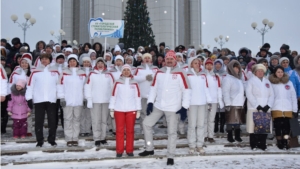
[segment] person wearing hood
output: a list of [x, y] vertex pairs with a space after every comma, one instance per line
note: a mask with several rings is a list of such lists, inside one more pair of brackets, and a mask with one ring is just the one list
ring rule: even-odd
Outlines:
[[219, 56], [217, 54], [218, 58], [225, 57], [229, 55], [228, 50], [227, 48], [222, 48]]
[[143, 128], [145, 139], [146, 151], [139, 153], [139, 156], [148, 156], [154, 154], [154, 149], [152, 128], [163, 115], [165, 115], [168, 123], [168, 127], [167, 160], [167, 165], [174, 165], [174, 159], [176, 148], [178, 117], [179, 116], [182, 121], [185, 121], [187, 116], [187, 110], [190, 104], [190, 87], [185, 71], [184, 71], [176, 66], [176, 55], [174, 51], [170, 50], [166, 55], [166, 66], [156, 72], [153, 82], [150, 89], [149, 96], [147, 102], [147, 116], [143, 122]]
[[53, 47], [53, 51], [55, 54], [58, 53], [62, 53], [61, 46], [59, 44], [55, 44]]
[[147, 106], [147, 101], [149, 94], [150, 89], [153, 78], [156, 72], [159, 70], [157, 66], [153, 66], [152, 61], [152, 55], [148, 53], [146, 53], [142, 55], [142, 59], [143, 61], [141, 65], [137, 67], [136, 71], [134, 75], [134, 80], [138, 82], [140, 88], [141, 96], [141, 103], [142, 107], [141, 114], [140, 126], [141, 132], [139, 133], [142, 133], [143, 125], [143, 121], [145, 118], [147, 114], [146, 110]]
[[[245, 113], [243, 107], [245, 99], [244, 92], [244, 87], [242, 79], [242, 71], [240, 63], [237, 61], [232, 61], [228, 64], [227, 68], [227, 72], [228, 72], [227, 76], [223, 79], [222, 84], [222, 92], [225, 104], [225, 116], [226, 122], [227, 136], [227, 140], [232, 143], [233, 142], [237, 141], [238, 142], [242, 142], [242, 140], [240, 136], [241, 132], [240, 125], [245, 123], [243, 116], [244, 117], [245, 117]], [[234, 132], [235, 137], [233, 140], [233, 130]]]
[[112, 59], [113, 57], [111, 52], [106, 52], [104, 55], [104, 59], [107, 65], [107, 69], [110, 71], [113, 67], [114, 69], [114, 64], [111, 62], [113, 62]]
[[264, 75], [267, 79], [268, 79], [268, 78], [271, 73], [268, 67], [268, 60], [264, 58], [260, 59], [259, 59], [257, 63], [258, 64], [262, 64], [266, 67], [266, 71]]
[[189, 59], [196, 56], [196, 50], [195, 49], [191, 49], [188, 54], [188, 59]]
[[[20, 66], [18, 69], [14, 70], [9, 79], [9, 88], [10, 88], [19, 80], [24, 80], [27, 82], [29, 79], [33, 66], [31, 65], [32, 63], [32, 55], [29, 53], [24, 53], [21, 58], [20, 65]], [[27, 132], [26, 136], [31, 137], [32, 135], [32, 116], [29, 116], [27, 120]], [[9, 89], [9, 93], [10, 95], [10, 91]]]
[[278, 55], [272, 55], [270, 58], [269, 69], [271, 73], [274, 73], [275, 66], [276, 68], [279, 64], [279, 59]]
[[96, 66], [96, 58], [97, 60], [96, 56], [96, 52], [92, 49], [91, 48], [87, 54], [88, 58], [89, 56], [91, 60], [91, 64], [93, 68]]
[[290, 73], [288, 72], [292, 71], [292, 67], [291, 69], [290, 65], [289, 61], [290, 62], [288, 58], [286, 57], [281, 57], [279, 61], [279, 65], [283, 67], [284, 68], [284, 72], [286, 73]]
[[16, 38], [13, 38], [11, 42], [12, 42], [13, 47], [11, 48], [9, 53], [6, 58], [7, 59], [6, 62], [7, 65], [12, 66], [13, 61], [14, 57], [19, 51], [22, 46], [22, 44], [19, 38], [15, 37]]
[[[136, 118], [140, 118], [141, 102], [141, 98], [139, 86], [137, 82], [133, 78], [131, 71], [131, 66], [125, 63], [121, 70], [122, 73], [120, 78], [114, 83], [112, 92], [109, 103], [110, 114], [112, 118], [115, 118], [116, 128], [116, 157], [122, 157], [124, 150], [129, 157], [133, 157], [134, 156], [133, 152], [134, 148], [134, 127]], [[124, 148], [124, 134], [126, 134], [126, 145]]]
[[[219, 106], [217, 109], [216, 117], [215, 115], [215, 122], [214, 131], [216, 134], [219, 130], [218, 124], [220, 123], [220, 132], [223, 133], [224, 133], [225, 117], [225, 113], [224, 115], [225, 110], [223, 107], [222, 110]], [[223, 79], [227, 76], [227, 72], [225, 68], [225, 66], [222, 59], [216, 59], [214, 62], [214, 73], [218, 74], [220, 76], [221, 82], [222, 84]]]
[[96, 65], [93, 70], [89, 75], [84, 88], [84, 93], [87, 100], [87, 107], [90, 108], [91, 112], [92, 123], [93, 139], [95, 142], [95, 146], [99, 147], [101, 145], [107, 145], [106, 137], [106, 133], [107, 123], [109, 112], [109, 107], [108, 109], [111, 93], [113, 89], [114, 79], [112, 74], [107, 70], [107, 66], [103, 58], [100, 57], [96, 59]]
[[56, 96], [57, 90], [57, 86], [59, 79], [59, 73], [56, 67], [51, 67], [50, 65], [52, 58], [51, 54], [44, 53], [39, 57], [41, 61], [41, 65], [32, 71], [27, 86], [27, 90], [25, 95], [29, 106], [32, 109], [34, 102], [35, 110], [35, 131], [37, 143], [36, 147], [42, 147], [44, 143], [44, 139], [43, 132], [44, 125], [45, 113], [47, 113], [48, 125], [49, 132], [48, 139], [48, 143], [55, 147], [57, 145], [55, 141], [57, 125], [56, 124], [56, 106], [57, 94]]
[[249, 56], [250, 51], [248, 51], [250, 50], [244, 47], [239, 50], [239, 54], [238, 58], [240, 62], [240, 63], [244, 61], [248, 64], [251, 60], [252, 56], [251, 58], [251, 55]]
[[125, 64], [127, 64], [131, 66], [131, 70], [132, 74], [135, 74], [136, 69], [137, 68], [133, 66], [134, 62], [134, 60], [133, 56], [127, 56], [125, 60]]
[[277, 147], [280, 149], [289, 149], [288, 143], [288, 139], [290, 134], [290, 124], [289, 120], [294, 117], [294, 118], [298, 118], [298, 110], [296, 94], [295, 90], [291, 81], [289, 81], [289, 76], [285, 73], [284, 72], [284, 68], [280, 66], [277, 66], [274, 71], [274, 73], [269, 76], [269, 79], [271, 83], [273, 89], [274, 95], [274, 106], [273, 106], [271, 111], [274, 124], [276, 138], [277, 140]]
[[[246, 89], [247, 105], [248, 110], [247, 113], [246, 129], [247, 131], [250, 135], [250, 145], [252, 150], [256, 150], [258, 148], [265, 150], [267, 149], [266, 141], [267, 137], [267, 134], [255, 134], [254, 131], [255, 126], [253, 118], [253, 112], [259, 112], [261, 111], [265, 113], [272, 113], [269, 111], [271, 111], [274, 105], [274, 94], [272, 86], [271, 87], [270, 82], [266, 77], [265, 79], [264, 75], [266, 71], [266, 67], [262, 64], [257, 64], [252, 68], [254, 76], [250, 79], [248, 80]], [[270, 131], [272, 131], [272, 124], [270, 127]]]
[[186, 71], [188, 70], [188, 65], [186, 64], [185, 63], [183, 59], [183, 54], [179, 52], [177, 52], [176, 55], [177, 67], [182, 69]]
[[212, 99], [211, 106], [207, 106], [205, 113], [205, 124], [204, 131], [205, 141], [207, 141], [211, 143], [215, 142], [214, 137], [213, 139], [214, 133], [214, 122], [218, 105], [221, 110], [224, 106], [224, 104], [222, 98], [221, 80], [220, 76], [213, 71], [213, 62], [211, 59], [207, 59], [204, 63], [205, 67], [205, 74], [206, 74], [209, 91]]
[[36, 48], [33, 52], [33, 58], [32, 62], [34, 63], [35, 61], [38, 57], [39, 55], [40, 57], [41, 52], [45, 49], [46, 45], [47, 44], [43, 41], [38, 41], [36, 44]]
[[61, 106], [63, 107], [64, 111], [63, 115], [64, 121], [64, 134], [66, 143], [68, 147], [74, 146], [78, 146], [78, 140], [80, 129], [80, 117], [82, 112], [83, 102], [83, 93], [84, 85], [86, 77], [85, 71], [80, 69], [78, 60], [77, 55], [71, 54], [68, 57], [68, 66], [63, 71], [60, 76], [57, 95], [61, 102]]
[[[89, 136], [91, 132], [92, 122], [91, 116], [91, 112], [89, 108], [87, 106], [87, 101], [85, 97], [84, 99], [83, 110], [81, 114], [80, 121], [80, 136], [84, 137], [85, 136]], [[82, 70], [85, 72], [86, 76], [87, 78], [92, 70], [91, 63], [91, 59], [88, 57], [83, 57], [83, 63]]]
[[[296, 92], [297, 98], [300, 99], [300, 55], [299, 55], [295, 57], [294, 56], [294, 61], [295, 69], [288, 72], [286, 73], [289, 75], [289, 79], [293, 84], [294, 88]], [[298, 105], [300, 108], [300, 103]]]
[[55, 62], [53, 62], [49, 65], [54, 66], [56, 66], [60, 74], [61, 74], [63, 69], [68, 66], [68, 63], [64, 61], [67, 60], [64, 54], [62, 53], [57, 53], [54, 58], [55, 58]]
[[281, 58], [288, 58], [289, 60], [289, 66], [292, 68], [290, 69], [294, 69], [295, 67], [293, 60], [293, 57], [290, 55], [289, 50], [289, 46], [284, 44], [280, 47]]
[[67, 60], [68, 60], [68, 56], [73, 53], [73, 49], [70, 47], [65, 47], [64, 50], [65, 60], [67, 64], [65, 65], [68, 65]]
[[96, 53], [96, 58], [100, 57], [104, 57], [101, 55], [103, 55], [102, 50], [103, 52], [102, 45], [102, 44], [98, 42], [95, 42], [92, 47], [93, 51], [94, 49]]
[[25, 98], [26, 86], [27, 81], [23, 79], [19, 79], [15, 84], [11, 86], [11, 98], [8, 102], [7, 111], [8, 111], [8, 115], [10, 115], [13, 120], [13, 138], [16, 139], [20, 138], [24, 139], [26, 137], [27, 131], [27, 117], [31, 115], [31, 110], [28, 106]]
[[256, 58], [259, 62], [260, 59], [266, 59], [269, 64], [270, 60], [270, 57], [273, 56], [268, 54], [268, 50], [264, 48], [262, 48], [261, 47], [260, 52], [258, 52], [257, 56], [256, 54]]
[[248, 79], [250, 79], [253, 75], [252, 71], [252, 67], [256, 64], [256, 62], [252, 61], [250, 62], [249, 62], [246, 68], [246, 71], [245, 72]]
[[210, 93], [208, 89], [208, 85], [206, 77], [206, 75], [202, 70], [200, 66], [200, 61], [197, 57], [193, 57], [189, 59], [189, 70], [187, 74], [188, 79], [191, 86], [191, 100], [188, 115], [188, 135], [187, 135], [189, 146], [189, 153], [192, 154], [196, 151], [200, 153], [204, 153], [206, 151], [203, 149], [204, 141], [204, 129], [205, 113], [207, 105], [211, 106], [212, 99], [211, 98]]

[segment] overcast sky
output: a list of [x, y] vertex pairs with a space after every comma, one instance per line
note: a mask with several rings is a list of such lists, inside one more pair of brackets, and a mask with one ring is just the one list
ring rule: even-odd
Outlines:
[[[299, 30], [300, 24], [299, 20], [300, 16], [299, 10], [300, 4], [300, 0], [253, 0], [249, 1], [243, 0], [202, 0], [202, 40], [203, 44], [211, 46], [210, 51], [215, 46], [220, 46], [213, 40], [220, 35], [229, 36], [230, 40], [222, 47], [227, 47], [237, 52], [240, 47], [249, 47], [255, 54], [259, 49], [262, 42], [260, 34], [250, 26], [252, 22], [257, 22], [259, 28], [263, 28], [262, 20], [266, 18], [275, 23], [275, 25], [265, 36], [265, 41], [271, 44], [271, 52], [279, 51], [280, 46], [284, 43], [289, 44], [291, 50], [296, 50], [300, 53], [300, 32]], [[57, 40], [50, 35], [50, 31], [54, 29], [56, 36], [60, 27], [60, 0], [1, 0], [1, 38], [7, 38], [20, 37], [23, 43], [23, 33], [20, 27], [13, 23], [9, 17], [13, 14], [18, 15], [20, 22], [24, 22], [24, 13], [29, 12], [38, 22], [27, 30], [26, 41], [31, 45], [32, 50], [36, 42], [43, 39], [47, 44], [50, 39]]]

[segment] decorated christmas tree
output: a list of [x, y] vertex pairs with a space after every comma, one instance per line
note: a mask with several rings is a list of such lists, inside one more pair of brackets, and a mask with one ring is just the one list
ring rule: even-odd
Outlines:
[[125, 25], [124, 34], [123, 38], [120, 38], [119, 41], [120, 43], [124, 43], [125, 47], [125, 49], [129, 48], [133, 48], [137, 50], [138, 46], [144, 46], [154, 45], [155, 43], [153, 32], [151, 28], [151, 24], [149, 16], [149, 12], [147, 10], [147, 5], [145, 1], [146, 0], [128, 0], [126, 10], [124, 14], [124, 23]]

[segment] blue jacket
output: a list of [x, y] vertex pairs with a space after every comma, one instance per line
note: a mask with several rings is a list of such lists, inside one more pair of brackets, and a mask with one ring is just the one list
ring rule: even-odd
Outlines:
[[300, 98], [300, 78], [297, 72], [293, 70], [290, 70], [288, 73], [290, 77], [289, 78], [290, 81], [292, 82], [295, 89], [296, 90], [297, 98]]
[[284, 68], [284, 72], [288, 74], [289, 74], [290, 71], [292, 71], [291, 67], [289, 66], [286, 68]]

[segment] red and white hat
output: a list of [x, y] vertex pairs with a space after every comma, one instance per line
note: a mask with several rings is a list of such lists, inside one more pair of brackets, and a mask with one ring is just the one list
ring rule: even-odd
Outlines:
[[32, 66], [32, 58], [33, 58], [31, 54], [29, 53], [24, 53], [21, 58], [22, 61], [23, 59], [26, 60], [30, 67]]
[[176, 60], [176, 53], [172, 50], [170, 50], [166, 55], [165, 59], [166, 58], [174, 58], [172, 59]]
[[213, 64], [213, 62], [210, 58], [206, 60], [205, 65], [210, 64], [214, 65]]
[[131, 70], [131, 66], [127, 64], [126, 64], [122, 66], [121, 73], [124, 69], [128, 69]]

